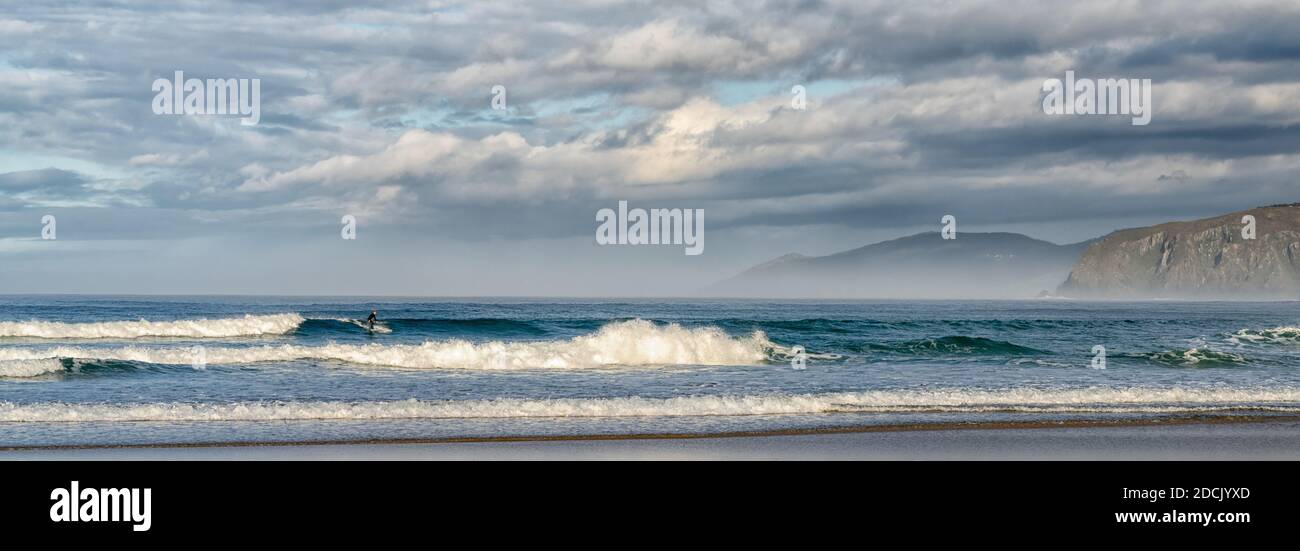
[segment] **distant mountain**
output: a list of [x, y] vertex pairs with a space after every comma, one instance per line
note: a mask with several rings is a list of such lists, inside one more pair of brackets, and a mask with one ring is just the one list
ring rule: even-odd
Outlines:
[[[1257, 208], [1201, 220], [1167, 223], [1149, 227], [1117, 231], [1098, 240], [1085, 251], [1058, 292], [1071, 296], [1101, 298], [1279, 298], [1300, 299], [1300, 203]], [[1243, 239], [1243, 219], [1247, 214], [1255, 217], [1255, 240]]]
[[959, 233], [955, 240], [943, 240], [938, 232], [928, 232], [874, 244], [826, 256], [815, 257], [787, 254], [706, 288], [703, 294], [725, 297], [804, 298], [1027, 298], [1058, 286], [1088, 244], [1059, 245], [1013, 233]]

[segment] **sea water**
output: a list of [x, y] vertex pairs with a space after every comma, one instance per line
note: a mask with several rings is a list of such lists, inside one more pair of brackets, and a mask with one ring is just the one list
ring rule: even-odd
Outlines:
[[[0, 296], [0, 446], [83, 445], [472, 438], [504, 436], [746, 432], [882, 424], [964, 423], [1216, 415], [1272, 415], [1300, 413], [1300, 306], [1293, 302], [1086, 302], [1055, 299], [1016, 301], [776, 301], [640, 299], [421, 299], [371, 298]], [[372, 331], [359, 322], [376, 309], [381, 323]]]

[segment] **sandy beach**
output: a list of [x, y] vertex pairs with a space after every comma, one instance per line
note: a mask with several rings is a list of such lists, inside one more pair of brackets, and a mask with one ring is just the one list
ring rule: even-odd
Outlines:
[[1244, 420], [1147, 424], [1081, 423], [1048, 427], [1041, 425], [995, 425], [976, 427], [864, 427], [794, 433], [754, 433], [715, 435], [632, 435], [621, 437], [569, 437], [442, 441], [244, 444], [159, 447], [121, 447], [12, 449], [0, 452], [0, 460], [1293, 460], [1300, 456], [1300, 420], [1289, 418], [1277, 420]]

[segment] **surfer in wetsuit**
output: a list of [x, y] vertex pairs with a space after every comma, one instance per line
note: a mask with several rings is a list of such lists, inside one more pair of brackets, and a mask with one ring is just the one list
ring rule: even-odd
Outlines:
[[372, 310], [372, 312], [369, 316], [366, 321], [368, 325], [370, 330], [373, 331], [374, 329], [374, 325], [377, 319], [377, 310]]

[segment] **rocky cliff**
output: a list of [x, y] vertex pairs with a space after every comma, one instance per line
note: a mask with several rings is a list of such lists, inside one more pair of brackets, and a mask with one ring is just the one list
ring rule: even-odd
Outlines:
[[[1089, 298], [1187, 298], [1300, 299], [1300, 204], [1263, 207], [1195, 221], [1167, 223], [1149, 227], [1117, 231], [1095, 242], [1085, 250], [1058, 292], [1063, 295]], [[1243, 216], [1255, 217], [1255, 239], [1243, 237]]]

